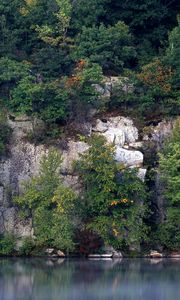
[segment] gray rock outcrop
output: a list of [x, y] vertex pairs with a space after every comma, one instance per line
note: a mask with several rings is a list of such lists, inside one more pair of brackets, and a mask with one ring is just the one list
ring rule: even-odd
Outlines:
[[[29, 130], [32, 130], [32, 122], [27, 118], [23, 118], [13, 121], [9, 119], [9, 124], [13, 130], [13, 134], [11, 143], [9, 156], [0, 160], [0, 233], [7, 231], [11, 232], [19, 236], [29, 236], [33, 234], [32, 227], [32, 223], [30, 219], [23, 221], [19, 218], [17, 209], [12, 202], [12, 197], [23, 190], [23, 182], [31, 178], [33, 175], [38, 174], [39, 170], [40, 159], [44, 153], [47, 153], [48, 149], [43, 145], [35, 145], [28, 142], [25, 138]], [[107, 141], [115, 145], [115, 158], [117, 162], [131, 168], [138, 167], [138, 177], [144, 180], [146, 173], [146, 167], [143, 166], [144, 160], [144, 156], [142, 152], [143, 146], [146, 142], [152, 140], [160, 144], [163, 140], [172, 130], [172, 122], [170, 123], [164, 121], [152, 128], [150, 137], [146, 134], [142, 140], [140, 140], [138, 130], [131, 119], [120, 116], [112, 117], [103, 120], [97, 119], [95, 125], [90, 128], [89, 133], [93, 132], [97, 134], [101, 134], [106, 137]], [[70, 138], [67, 142], [67, 149], [61, 151], [63, 160], [60, 172], [60, 175], [65, 185], [70, 186], [78, 193], [82, 187], [76, 174], [74, 174], [73, 163], [78, 159], [82, 153], [88, 149], [88, 144], [82, 141], [76, 141]], [[162, 205], [161, 200], [159, 198], [159, 205]]]

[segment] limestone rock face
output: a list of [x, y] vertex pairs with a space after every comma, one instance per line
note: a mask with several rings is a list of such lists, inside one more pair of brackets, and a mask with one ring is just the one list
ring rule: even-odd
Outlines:
[[[153, 126], [153, 125], [148, 126], [148, 127], [144, 135], [142, 143], [143, 143], [145, 147], [144, 148], [146, 154], [149, 150], [151, 155], [154, 153], [156, 153], [161, 150], [165, 139], [169, 137], [171, 134], [175, 123], [175, 119], [167, 119], [169, 120], [164, 120]], [[165, 214], [164, 203], [165, 203], [164, 192], [165, 187], [164, 184], [161, 179], [160, 174], [158, 169], [154, 169], [155, 179], [155, 187], [153, 191], [152, 204], [154, 208], [153, 219], [154, 222], [161, 223], [163, 222], [165, 218]], [[151, 147], [152, 144], [152, 149]]]
[[110, 129], [103, 133], [102, 135], [106, 138], [108, 143], [114, 143], [116, 145], [123, 146], [125, 142], [125, 136], [124, 132], [120, 129], [114, 128], [110, 128]]
[[71, 174], [73, 175], [62, 175], [61, 177], [64, 185], [73, 189], [73, 190], [76, 194], [80, 194], [79, 193], [82, 189], [82, 185], [78, 176]]
[[[0, 233], [7, 231], [11, 232], [19, 236], [28, 236], [32, 235], [32, 221], [27, 219], [25, 223], [19, 218], [17, 208], [14, 207], [11, 201], [12, 196], [23, 191], [23, 182], [29, 180], [33, 175], [37, 175], [39, 171], [39, 167], [41, 156], [49, 151], [44, 145], [34, 145], [25, 140], [28, 131], [33, 129], [32, 124], [30, 119], [25, 116], [19, 119], [9, 120], [9, 124], [13, 130], [13, 133], [11, 145], [11, 151], [9, 157], [0, 161]], [[104, 122], [99, 119], [96, 121], [96, 125], [93, 129], [93, 131], [104, 135], [109, 143], [114, 143], [117, 148], [116, 155], [117, 161], [128, 166], [136, 166], [142, 164], [143, 159], [143, 155], [137, 151], [124, 150], [122, 147], [127, 147], [130, 142], [135, 142], [138, 138], [138, 130], [134, 125], [132, 119], [119, 116], [117, 117], [111, 117]], [[73, 172], [73, 162], [79, 159], [80, 155], [89, 148], [88, 144], [82, 141], [74, 141], [70, 139], [67, 144], [67, 150], [60, 151], [62, 152], [63, 161], [60, 172], [64, 184], [73, 188], [75, 192], [79, 193], [82, 187], [78, 177]], [[91, 135], [91, 126], [89, 125], [90, 130], [88, 131]]]
[[129, 84], [129, 79], [127, 77], [123, 77], [111, 76], [109, 77], [104, 77], [104, 79], [102, 85], [96, 84], [94, 84], [94, 86], [99, 94], [102, 96], [100, 97], [109, 98], [110, 98], [113, 90], [117, 85], [122, 91], [128, 92], [132, 92], [134, 88], [132, 84], [130, 82]]
[[124, 149], [120, 147], [118, 147], [116, 148], [115, 157], [116, 161], [128, 167], [132, 166], [137, 167], [141, 166], [143, 162], [143, 154], [139, 151], [133, 151]]
[[2, 206], [4, 201], [3, 202], [4, 198], [4, 190], [3, 186], [0, 186], [0, 206]]
[[[49, 151], [44, 145], [35, 145], [27, 142], [25, 138], [28, 131], [32, 129], [32, 124], [30, 119], [24, 116], [23, 118], [15, 119], [15, 121], [9, 120], [9, 125], [13, 128], [13, 133], [10, 148], [10, 152], [7, 158], [1, 158], [0, 163], [0, 233], [7, 231], [11, 232], [19, 236], [29, 236], [33, 235], [32, 227], [32, 223], [30, 219], [23, 221], [19, 218], [17, 208], [13, 206], [12, 200], [12, 196], [19, 193], [23, 190], [23, 182], [38, 174], [41, 156]], [[137, 176], [143, 181], [146, 174], [146, 169], [143, 165], [143, 153], [138, 149], [144, 149], [142, 145], [148, 141], [153, 140], [160, 144], [167, 135], [171, 132], [172, 126], [172, 122], [169, 123], [164, 121], [153, 127], [151, 131], [151, 136], [144, 136], [143, 140], [139, 139], [138, 130], [130, 118], [119, 116], [102, 119], [104, 120], [97, 119], [94, 126], [88, 123], [88, 135], [91, 135], [91, 131], [105, 136], [108, 143], [113, 143], [115, 146], [115, 158], [119, 164], [123, 164], [128, 167], [137, 167], [138, 171]], [[89, 148], [88, 144], [82, 141], [75, 141], [71, 138], [67, 142], [67, 150], [59, 150], [62, 154], [63, 161], [60, 172], [60, 175], [65, 185], [72, 187], [75, 192], [79, 193], [82, 187], [81, 183], [77, 175], [74, 174], [73, 163]], [[108, 92], [112, 87], [112, 77], [107, 86]], [[159, 199], [158, 207], [163, 206]], [[161, 189], [157, 185], [157, 190]], [[157, 192], [157, 198], [159, 197]]]
[[107, 122], [104, 122], [98, 119], [96, 122], [96, 126], [93, 129], [94, 132], [98, 132], [101, 133], [107, 138], [108, 142], [115, 143], [117, 146], [118, 144], [122, 146], [126, 143], [134, 143], [137, 139], [138, 141], [138, 130], [134, 125], [132, 120], [124, 117], [119, 116], [117, 117], [112, 117], [107, 120]]
[[120, 116], [116, 117], [113, 117], [109, 119], [110, 128], [111, 127], [112, 127], [120, 129], [124, 132], [125, 136], [125, 142], [128, 143], [132, 143], [138, 140], [138, 129], [134, 126], [133, 121], [129, 118], [124, 117]]
[[45, 146], [36, 146], [32, 144], [26, 142], [16, 141], [16, 144], [13, 144], [11, 150], [11, 157], [6, 160], [0, 162], [0, 181], [1, 185], [7, 188], [10, 184], [11, 190], [12, 188], [14, 192], [19, 192], [20, 185], [19, 185], [23, 180], [27, 180], [33, 174], [37, 174], [39, 169], [39, 165], [40, 159], [42, 156], [46, 151], [44, 147]]
[[158, 147], [160, 148], [165, 139], [166, 138], [171, 134], [174, 124], [174, 120], [164, 120], [160, 122], [155, 126], [149, 126], [149, 130], [148, 128], [149, 133], [146, 133], [143, 138], [143, 141], [152, 141], [156, 142]]
[[7, 208], [0, 207], [0, 233], [7, 232], [11, 233], [18, 237], [22, 237], [29, 236], [33, 235], [32, 222], [30, 218], [26, 218], [26, 220], [21, 220], [19, 216], [18, 217], [18, 212], [16, 208], [15, 207], [11, 207]]
[[62, 157], [63, 161], [61, 167], [61, 173], [66, 175], [69, 174], [73, 174], [73, 162], [79, 159], [79, 155], [86, 151], [89, 147], [87, 143], [79, 141], [77, 142], [70, 140], [68, 144], [68, 150], [63, 152]]
[[[111, 117], [104, 121], [98, 119], [93, 129], [94, 132], [102, 134], [106, 138], [108, 143], [113, 143], [116, 147], [115, 158], [119, 163], [123, 164], [128, 167], [132, 166], [137, 167], [141, 166], [143, 163], [143, 155], [140, 151], [134, 150], [129, 150], [130, 144], [132, 148], [136, 148], [142, 144], [138, 143], [138, 129], [134, 126], [133, 121], [129, 118], [118, 116], [116, 117]], [[142, 177], [142, 171], [140, 177]], [[134, 147], [131, 145], [135, 145]]]
[[11, 143], [11, 151], [7, 159], [4, 158], [0, 160], [0, 233], [3, 233], [4, 231], [12, 233], [19, 237], [27, 236], [31, 236], [33, 234], [32, 227], [32, 223], [31, 219], [21, 220], [19, 216], [17, 208], [13, 206], [12, 200], [12, 196], [22, 191], [23, 187], [23, 182], [31, 178], [32, 175], [38, 174], [39, 168], [39, 164], [41, 156], [47, 151], [43, 145], [39, 146], [36, 146], [24, 140], [24, 138], [28, 131], [32, 129], [32, 125], [29, 119], [22, 119], [13, 121], [9, 120], [9, 124], [13, 130], [13, 133]]
[[108, 123], [107, 122], [103, 122], [99, 119], [97, 119], [96, 124], [96, 125], [93, 130], [97, 132], [103, 133], [104, 132], [108, 130]]
[[140, 179], [144, 182], [147, 171], [147, 169], [143, 168], [139, 168], [137, 175]]

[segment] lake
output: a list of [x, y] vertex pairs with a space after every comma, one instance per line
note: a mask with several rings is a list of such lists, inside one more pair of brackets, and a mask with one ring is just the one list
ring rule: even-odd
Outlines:
[[87, 260], [73, 259], [69, 260], [57, 259], [56, 260], [39, 258], [26, 259], [22, 258], [0, 258], [0, 300], [97, 300], [160, 300], [176, 300], [180, 299], [180, 260], [176, 259], [133, 259], [111, 260]]

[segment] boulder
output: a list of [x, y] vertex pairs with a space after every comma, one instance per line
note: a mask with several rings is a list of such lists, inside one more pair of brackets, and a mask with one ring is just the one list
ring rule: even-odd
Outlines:
[[144, 182], [147, 171], [147, 169], [143, 168], [139, 168], [137, 173], [137, 177], [143, 181]]
[[162, 258], [163, 256], [163, 254], [155, 250], [151, 250], [149, 256], [151, 258]]
[[58, 257], [65, 257], [64, 251], [63, 253], [61, 250], [58, 250], [57, 253]]
[[51, 255], [54, 253], [54, 248], [47, 248], [45, 251], [46, 254]]
[[112, 258], [113, 256], [113, 254], [112, 253], [108, 254], [104, 253], [106, 254], [101, 254], [101, 258]]
[[[147, 169], [145, 168], [138, 168], [137, 175], [137, 177], [143, 181], [144, 182], [147, 171]], [[128, 168], [132, 169], [135, 168], [133, 167], [135, 166], [132, 166]]]
[[132, 92], [134, 88], [132, 84], [129, 82], [129, 78], [125, 77], [112, 76], [108, 77], [104, 77], [103, 82], [103, 84], [95, 84], [93, 85], [98, 93], [104, 98], [110, 98], [112, 93], [113, 88], [117, 86], [119, 88], [127, 93]]
[[89, 253], [88, 258], [92, 258], [90, 259], [95, 258], [99, 258], [100, 260], [101, 256], [100, 254], [90, 254]]
[[160, 122], [155, 126], [148, 126], [144, 128], [144, 132], [143, 141], [152, 141], [156, 143], [157, 149], [161, 149], [162, 146], [165, 139], [170, 136], [175, 122], [175, 120], [170, 119], [168, 120], [164, 120]]
[[139, 141], [130, 143], [129, 142], [129, 146], [130, 148], [139, 149], [143, 147], [143, 142]]
[[116, 147], [115, 156], [116, 161], [124, 165], [129, 167], [131, 166], [138, 167], [142, 165], [143, 161], [143, 154], [139, 151], [127, 150], [120, 147]]
[[165, 139], [166, 138], [171, 135], [171, 134], [173, 127], [173, 121], [171, 120], [168, 121], [164, 120], [163, 121], [158, 123], [158, 125], [153, 128], [151, 134], [151, 140], [155, 141], [155, 142], [159, 143], [160, 147], [161, 145]]
[[122, 258], [123, 256], [121, 252], [119, 251], [114, 250], [113, 253], [113, 258]]
[[122, 127], [133, 126], [133, 120], [127, 117], [119, 116], [115, 116], [117, 117], [110, 117], [108, 120], [109, 126], [118, 128]]
[[94, 126], [93, 131], [102, 133], [108, 130], [108, 123], [106, 122], [104, 122], [99, 119], [97, 119], [95, 127]]
[[176, 251], [174, 251], [169, 254], [169, 257], [172, 258], [176, 258], [180, 259], [180, 250]]
[[108, 131], [106, 131], [106, 132], [102, 134], [106, 139], [108, 144], [113, 144], [115, 141], [115, 136], [114, 129], [108, 129]]
[[125, 142], [128, 143], [135, 143], [135, 142], [138, 138], [138, 129], [133, 125], [133, 121], [131, 119], [119, 116], [117, 117], [113, 117], [109, 118], [106, 122], [104, 122], [99, 119], [96, 121], [96, 125], [93, 129], [93, 131], [102, 133], [106, 137], [108, 142], [111, 143], [115, 142], [116, 145], [120, 145], [123, 146]]
[[138, 129], [134, 126], [133, 121], [129, 118], [119, 116], [117, 117], [113, 117], [109, 118], [108, 123], [109, 127], [113, 128], [117, 128], [123, 131], [125, 136], [125, 142], [127, 143], [131, 143], [135, 142], [138, 138]]
[[115, 140], [114, 144], [118, 146], [122, 146], [121, 147], [125, 144], [125, 135], [123, 131], [124, 130], [119, 129], [115, 129], [114, 131], [115, 135]]
[[101, 97], [109, 99], [111, 95], [111, 91], [112, 87], [111, 82], [104, 82], [104, 84], [103, 85], [97, 84], [93, 84], [93, 85], [98, 93], [99, 93]]
[[125, 142], [125, 136], [124, 132], [120, 129], [116, 128], [109, 128], [104, 134], [103, 132], [103, 136], [105, 136], [105, 139], [106, 137], [108, 143], [114, 143], [114, 145], [121, 146], [123, 146]]
[[125, 138], [126, 143], [131, 143], [135, 142], [138, 138], [138, 131], [136, 127], [132, 126], [126, 126], [125, 128], [124, 126]]
[[113, 258], [122, 258], [123, 256], [121, 252], [116, 250], [111, 246], [106, 246], [104, 249], [104, 250], [107, 254], [108, 256], [109, 254], [112, 255]]

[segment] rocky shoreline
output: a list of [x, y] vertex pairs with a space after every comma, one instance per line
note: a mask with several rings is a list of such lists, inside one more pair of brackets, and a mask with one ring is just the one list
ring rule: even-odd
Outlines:
[[156, 260], [163, 259], [175, 259], [180, 260], [180, 250], [169, 252], [159, 252], [156, 250], [152, 250], [147, 253], [133, 253], [133, 252], [128, 254], [126, 253], [122, 253], [118, 251], [113, 250], [112, 252], [104, 253], [96, 253], [84, 255], [83, 256], [77, 253], [73, 254], [66, 254], [62, 251], [60, 250], [56, 250], [53, 248], [47, 248], [44, 252], [44, 254], [36, 255], [30, 255], [26, 256], [24, 255], [20, 255], [17, 253], [13, 255], [0, 255], [0, 258], [12, 257], [19, 258], [23, 257], [51, 259], [59, 259], [57, 258], [66, 259], [71, 259], [75, 258], [82, 259], [103, 260], [114, 259], [132, 258], [152, 259]]

